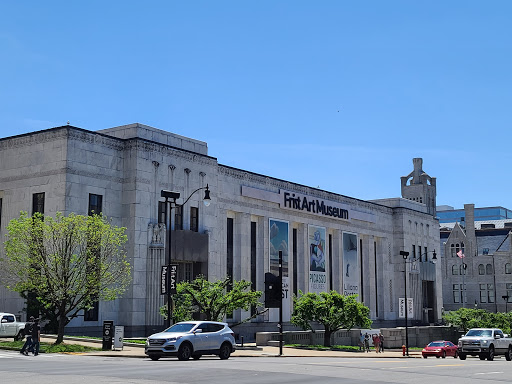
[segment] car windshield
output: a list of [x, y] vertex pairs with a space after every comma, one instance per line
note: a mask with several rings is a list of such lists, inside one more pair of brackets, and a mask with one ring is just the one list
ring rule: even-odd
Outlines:
[[444, 343], [442, 342], [432, 342], [428, 344], [428, 347], [440, 347], [444, 346]]
[[197, 324], [191, 323], [178, 323], [165, 330], [164, 332], [172, 332], [181, 333], [188, 332]]
[[469, 330], [466, 335], [467, 336], [487, 337], [492, 337], [492, 330], [480, 330], [477, 329], [473, 330]]

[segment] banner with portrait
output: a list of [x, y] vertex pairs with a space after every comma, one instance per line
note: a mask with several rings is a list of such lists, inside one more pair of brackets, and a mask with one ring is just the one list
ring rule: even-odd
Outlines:
[[343, 295], [349, 295], [360, 294], [359, 283], [360, 285], [359, 278], [360, 274], [359, 271], [358, 258], [357, 235], [352, 233], [344, 232], [342, 234], [343, 264], [343, 274], [342, 278], [343, 284]]
[[288, 252], [289, 230], [289, 226], [288, 222], [273, 219], [269, 219], [269, 271], [278, 277], [279, 273], [279, 251], [282, 251], [283, 265], [282, 263], [283, 272], [283, 276], [288, 276]]
[[308, 227], [309, 268], [309, 292], [313, 293], [326, 292], [327, 290], [327, 280], [326, 282], [327, 275], [326, 271], [327, 265], [326, 232], [326, 228], [310, 225]]

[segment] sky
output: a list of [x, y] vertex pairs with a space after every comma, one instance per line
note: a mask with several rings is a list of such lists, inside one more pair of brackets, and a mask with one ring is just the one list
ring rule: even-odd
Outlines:
[[167, 1], [29, 1], [3, 0], [0, 4], [0, 137], [7, 137], [67, 124], [93, 131], [136, 122], [207, 142], [210, 154], [221, 164], [365, 200], [400, 196], [400, 176], [407, 176], [413, 169], [412, 158], [423, 157], [423, 170], [437, 180], [437, 204], [462, 208], [465, 203], [512, 208], [511, 163], [512, 77], [512, 2], [457, 0], [447, 1], [349, 0]]

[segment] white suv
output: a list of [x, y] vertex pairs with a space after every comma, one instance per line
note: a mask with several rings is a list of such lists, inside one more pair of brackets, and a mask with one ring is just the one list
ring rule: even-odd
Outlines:
[[217, 355], [222, 359], [228, 359], [235, 350], [235, 341], [233, 332], [226, 323], [207, 321], [187, 321], [174, 324], [169, 328], [159, 333], [149, 336], [146, 341], [145, 348], [145, 354], [153, 360], [157, 360], [162, 357], [171, 356], [177, 356], [179, 360], [187, 360], [191, 357], [197, 360], [203, 355]]

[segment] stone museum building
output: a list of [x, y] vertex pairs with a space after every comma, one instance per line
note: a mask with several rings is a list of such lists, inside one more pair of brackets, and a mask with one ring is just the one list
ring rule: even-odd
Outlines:
[[[114, 224], [127, 228], [128, 242], [126, 248], [132, 270], [132, 282], [125, 294], [113, 302], [101, 302], [68, 325], [66, 333], [99, 334], [103, 321], [110, 320], [125, 327], [125, 336], [144, 336], [163, 328], [164, 322], [158, 309], [166, 303], [166, 295], [161, 294], [161, 266], [168, 264], [169, 245], [178, 281], [191, 280], [201, 273], [212, 281], [230, 276], [235, 280], [244, 279], [251, 282], [254, 289], [264, 291], [265, 272], [277, 273], [279, 250], [283, 256], [283, 294], [284, 320], [289, 321], [292, 308], [292, 296], [301, 292], [319, 292], [335, 290], [343, 294], [357, 294], [368, 308], [375, 327], [403, 326], [406, 309], [410, 325], [434, 324], [440, 321], [442, 304], [441, 263], [435, 263], [434, 255], [439, 252], [439, 221], [435, 218], [436, 180], [422, 171], [422, 159], [414, 159], [412, 173], [401, 178], [401, 198], [367, 201], [224, 165], [208, 153], [207, 143], [140, 124], [133, 124], [97, 131], [66, 126], [0, 139], [0, 239], [5, 240], [7, 223], [22, 211], [52, 215], [56, 212], [86, 214], [100, 212], [113, 219]], [[237, 332], [253, 340], [256, 331], [275, 331], [279, 310], [272, 309], [237, 328]], [[24, 301], [16, 294], [0, 286], [0, 310], [13, 312], [25, 321]], [[178, 192], [179, 196], [172, 208], [161, 195], [162, 190]], [[238, 310], [226, 322], [235, 323], [247, 318], [252, 313]], [[202, 203], [207, 185], [211, 200], [209, 207]], [[169, 225], [172, 231], [170, 245], [166, 236]]]

